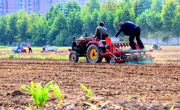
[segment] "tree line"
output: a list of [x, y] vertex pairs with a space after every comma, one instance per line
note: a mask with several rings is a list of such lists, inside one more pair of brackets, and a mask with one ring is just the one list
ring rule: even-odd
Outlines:
[[[113, 37], [118, 30], [118, 23], [120, 22], [131, 21], [137, 24], [141, 27], [141, 37], [161, 37], [164, 42], [167, 38], [173, 36], [180, 36], [180, 5], [179, 7], [180, 0], [133, 0], [135, 1], [129, 0], [118, 1], [116, 0], [106, 0], [101, 6], [98, 0], [89, 0], [84, 7], [79, 5], [76, 1], [70, 2], [69, 0], [66, 4], [63, 10], [63, 4], [60, 3], [55, 6], [51, 6], [44, 17], [39, 13], [31, 13], [28, 15], [24, 10], [20, 10], [16, 13], [8, 14], [4, 16], [0, 16], [0, 43], [6, 44], [8, 40], [9, 42], [18, 41], [32, 41], [34, 45], [38, 46], [49, 45], [63, 46], [67, 46], [71, 45], [72, 37], [75, 36], [78, 38], [82, 36], [84, 37], [86, 30], [89, 37], [95, 33], [95, 30], [98, 25], [99, 21], [104, 22], [104, 26], [108, 29], [109, 36]], [[122, 32], [119, 36], [124, 36]]]

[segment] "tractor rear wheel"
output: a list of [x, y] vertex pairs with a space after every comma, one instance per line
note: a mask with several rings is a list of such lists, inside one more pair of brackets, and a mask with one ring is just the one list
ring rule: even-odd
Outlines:
[[70, 63], [74, 63], [78, 62], [78, 55], [76, 51], [71, 51], [69, 55], [69, 61]]
[[88, 47], [86, 54], [87, 61], [89, 61], [91, 63], [98, 63], [102, 61], [102, 55], [101, 57], [102, 49], [97, 46], [98, 45], [92, 44]]

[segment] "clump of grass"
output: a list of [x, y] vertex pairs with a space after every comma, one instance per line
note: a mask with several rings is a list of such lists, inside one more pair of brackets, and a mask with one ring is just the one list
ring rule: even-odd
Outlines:
[[24, 56], [20, 55], [16, 55], [15, 58], [24, 58]]
[[79, 82], [80, 86], [88, 92], [87, 95], [87, 96], [89, 99], [87, 100], [92, 100], [92, 94], [91, 90], [91, 86], [90, 84], [89, 89], [86, 89], [88, 88]]
[[35, 56], [31, 58], [33, 59], [44, 59], [42, 57], [38, 55], [39, 56]]
[[10, 54], [9, 57], [10, 58], [14, 58], [16, 56], [14, 54]]
[[51, 81], [50, 81], [46, 84], [44, 88], [38, 83], [35, 84], [35, 86], [33, 81], [31, 81], [31, 86], [25, 85], [27, 86], [21, 86], [23, 89], [29, 92], [30, 92], [31, 96], [32, 95], [36, 105], [35, 108], [38, 107], [36, 108], [40, 108], [40, 109], [45, 107], [45, 104], [48, 99], [49, 99], [50, 95], [48, 92], [49, 92], [50, 89], [51, 91], [52, 86], [49, 85], [53, 82]]
[[[0, 58], [24, 58], [37, 59], [50, 59], [63, 60], [68, 60], [69, 58], [69, 56], [39, 56], [41, 55], [33, 56], [29, 56], [17, 55], [12, 54], [8, 55], [0, 56]], [[86, 60], [86, 57], [80, 57], [79, 60]]]
[[79, 60], [86, 60], [86, 57], [80, 57]]
[[19, 55], [10, 54], [8, 57], [9, 58], [23, 58], [23, 56]]
[[59, 59], [60, 61], [60, 59], [65, 60], [69, 59], [68, 56], [57, 56], [59, 57], [55, 57], [55, 59]]
[[23, 56], [19, 55], [10, 54], [8, 57], [7, 55], [4, 57], [9, 58], [25, 58]]
[[48, 56], [43, 58], [47, 59], [53, 59], [53, 57], [51, 56]]

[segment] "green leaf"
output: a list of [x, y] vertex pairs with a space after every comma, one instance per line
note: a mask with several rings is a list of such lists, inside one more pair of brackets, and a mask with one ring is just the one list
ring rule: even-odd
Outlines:
[[170, 110], [174, 110], [174, 104], [173, 104], [170, 109]]
[[31, 87], [34, 88], [34, 83], [35, 82], [31, 81]]
[[60, 101], [61, 104], [62, 102], [61, 93], [60, 89], [56, 83], [55, 82], [55, 86], [52, 82], [53, 87], [52, 85], [52, 89], [56, 94]]
[[85, 85], [84, 87], [84, 85], [80, 83], [80, 86], [87, 91], [89, 90], [87, 89]]
[[91, 84], [90, 86], [88, 91], [91, 91]]
[[30, 90], [25, 87], [26, 86], [21, 86], [24, 90], [28, 91]]
[[49, 81], [45, 86], [44, 88], [46, 89], [50, 84], [53, 84], [51, 83], [55, 81]]

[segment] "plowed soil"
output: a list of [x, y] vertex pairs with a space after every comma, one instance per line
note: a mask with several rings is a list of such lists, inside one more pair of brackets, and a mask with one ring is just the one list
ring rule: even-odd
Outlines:
[[[8, 58], [4, 58], [0, 59], [0, 109], [11, 110], [23, 110], [27, 108], [34, 103], [29, 92], [25, 91], [20, 87], [23, 85], [30, 85], [31, 81], [33, 81], [36, 83], [40, 83], [44, 87], [45, 84], [50, 81], [57, 83], [61, 90], [63, 98], [63, 103], [58, 106], [59, 100], [51, 90], [52, 97], [47, 101], [46, 106], [48, 110], [57, 110], [61, 109], [72, 110], [81, 110], [90, 109], [94, 105], [103, 107], [101, 109], [111, 110], [110, 109], [142, 110], [149, 109], [169, 110], [174, 103], [175, 109], [180, 109], [180, 62], [180, 46], [163, 46], [162, 49], [164, 50], [153, 51], [151, 55], [155, 57], [155, 63], [151, 64], [109, 64], [104, 61], [102, 63], [94, 64], [87, 63], [83, 60], [81, 60], [77, 63], [71, 63], [67, 60], [44, 60], [30, 59]], [[20, 54], [23, 55], [54, 55], [68, 56], [69, 52], [66, 50], [61, 50], [57, 53], [40, 53], [39, 50], [34, 50], [34, 53], [28, 54], [30, 53]], [[87, 92], [79, 86], [79, 82], [88, 87], [91, 85], [91, 89], [93, 94], [94, 102], [90, 102], [86, 101], [86, 97]], [[9, 54], [13, 53], [10, 51], [5, 51], [1, 50], [1, 55]]]

